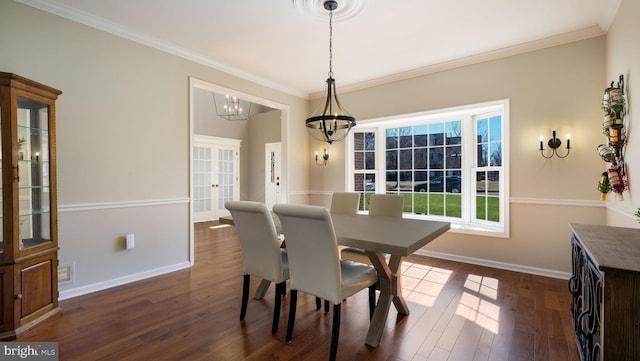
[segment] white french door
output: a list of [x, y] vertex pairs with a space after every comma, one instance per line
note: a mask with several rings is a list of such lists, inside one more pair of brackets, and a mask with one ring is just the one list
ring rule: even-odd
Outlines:
[[198, 135], [194, 135], [194, 143], [192, 151], [192, 198], [193, 216], [195, 222], [214, 220], [229, 214], [223, 205], [226, 201], [239, 199], [239, 152], [240, 144], [239, 140]]

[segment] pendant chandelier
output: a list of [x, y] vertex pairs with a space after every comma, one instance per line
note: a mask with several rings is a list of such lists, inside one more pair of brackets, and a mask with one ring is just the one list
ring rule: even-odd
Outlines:
[[[251, 111], [251, 103], [240, 99], [235, 96], [225, 95], [224, 100], [219, 106], [217, 98], [221, 96], [213, 93], [213, 98], [217, 116], [231, 121], [240, 120], [247, 120], [250, 115]], [[248, 110], [246, 113], [243, 104], [246, 104]]]
[[332, 70], [332, 28], [333, 12], [338, 6], [337, 1], [332, 0], [328, 0], [323, 3], [325, 9], [330, 12], [329, 21], [329, 71], [327, 80], [325, 96], [319, 107], [306, 121], [306, 126], [314, 138], [331, 144], [336, 141], [340, 141], [345, 139], [352, 127], [356, 126], [356, 119], [345, 111], [338, 99], [335, 87], [335, 81]]

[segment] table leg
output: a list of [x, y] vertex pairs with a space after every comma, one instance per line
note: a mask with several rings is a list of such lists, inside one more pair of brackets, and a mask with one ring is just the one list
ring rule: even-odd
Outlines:
[[257, 289], [254, 295], [254, 299], [258, 300], [263, 298], [267, 291], [269, 287], [271, 282], [263, 279]]
[[397, 310], [400, 314], [407, 315], [409, 314], [409, 309], [403, 296], [402, 291], [402, 280], [401, 276], [402, 256], [392, 255], [389, 262], [389, 266], [391, 274], [391, 287], [392, 285], [391, 293], [393, 297], [393, 302]]
[[398, 256], [392, 255], [388, 264], [386, 263], [383, 255], [378, 253], [371, 252], [367, 252], [370, 259], [378, 274], [378, 286], [380, 293], [373, 316], [371, 320], [365, 343], [372, 347], [377, 347], [381, 339], [392, 301], [399, 313], [409, 315], [409, 309], [402, 295], [402, 286], [400, 274], [402, 262], [402, 257]]

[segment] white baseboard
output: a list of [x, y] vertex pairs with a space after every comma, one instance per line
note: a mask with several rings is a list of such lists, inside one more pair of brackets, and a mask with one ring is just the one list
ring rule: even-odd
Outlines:
[[531, 274], [553, 278], [568, 280], [571, 276], [571, 274], [567, 272], [561, 272], [553, 270], [539, 268], [509, 263], [495, 261], [477, 258], [462, 256], [453, 254], [437, 252], [423, 250], [419, 250], [413, 253], [419, 255], [465, 263], [478, 265], [524, 273]]
[[193, 265], [189, 262], [180, 263], [147, 271], [118, 278], [85, 286], [75, 288], [61, 291], [59, 293], [59, 300], [63, 300], [99, 291], [133, 282], [138, 281], [172, 272], [188, 268]]

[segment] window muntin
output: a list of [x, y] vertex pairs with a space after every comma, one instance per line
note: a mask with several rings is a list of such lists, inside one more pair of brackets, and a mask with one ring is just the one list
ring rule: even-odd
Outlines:
[[372, 121], [361, 121], [359, 126], [367, 126], [362, 132], [356, 127], [353, 132], [353, 155], [362, 150], [355, 146], [358, 141], [363, 142], [367, 136], [371, 139], [369, 152], [378, 157], [377, 166], [367, 169], [350, 169], [354, 176], [361, 174], [353, 183], [353, 190], [362, 191], [366, 183], [370, 189], [364, 193], [380, 192], [404, 194], [405, 200], [405, 211], [413, 216], [447, 220], [453, 222], [451, 227], [475, 231], [507, 234], [508, 200], [505, 192], [505, 159], [503, 148], [507, 141], [503, 136], [507, 134], [508, 100], [484, 104], [477, 107], [469, 106], [458, 110], [420, 115], [411, 115]]

